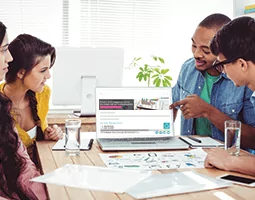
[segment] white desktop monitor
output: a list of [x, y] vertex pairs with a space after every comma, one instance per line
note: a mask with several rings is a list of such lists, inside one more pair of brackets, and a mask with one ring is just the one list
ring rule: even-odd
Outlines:
[[124, 51], [122, 48], [88, 47], [60, 47], [56, 49], [56, 61], [53, 67], [53, 78], [52, 101], [53, 106], [81, 106], [81, 116], [95, 116], [95, 88], [98, 86], [122, 86], [123, 76]]

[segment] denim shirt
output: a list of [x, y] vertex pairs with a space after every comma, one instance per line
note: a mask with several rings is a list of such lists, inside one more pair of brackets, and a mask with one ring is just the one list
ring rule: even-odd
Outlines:
[[250, 99], [250, 100], [252, 103], [255, 110], [255, 91], [254, 91]]
[[[242, 121], [244, 123], [255, 127], [255, 110], [250, 100], [252, 92], [248, 87], [244, 86], [240, 87], [236, 87], [232, 81], [224, 74], [222, 73], [217, 81], [213, 85], [210, 100], [210, 104], [219, 110], [233, 119]], [[176, 84], [173, 88], [173, 102], [175, 102], [184, 99], [188, 95], [192, 94], [196, 94], [200, 96], [205, 80], [203, 73], [199, 71], [195, 68], [195, 61], [193, 57], [184, 63], [182, 67]], [[185, 119], [181, 115], [181, 135], [187, 135], [196, 134], [193, 126], [194, 122], [194, 118], [192, 119]], [[212, 137], [221, 141], [224, 141], [224, 133], [222, 132], [211, 123]]]

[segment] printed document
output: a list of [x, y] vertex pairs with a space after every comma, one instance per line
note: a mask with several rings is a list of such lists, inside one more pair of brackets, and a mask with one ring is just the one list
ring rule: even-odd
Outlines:
[[177, 151], [155, 152], [145, 152], [125, 153], [103, 154], [99, 154], [101, 158], [107, 167], [112, 168], [125, 169], [148, 170], [176, 169], [187, 168], [204, 168], [204, 161], [207, 154], [200, 147], [199, 149], [195, 149], [187, 151]]

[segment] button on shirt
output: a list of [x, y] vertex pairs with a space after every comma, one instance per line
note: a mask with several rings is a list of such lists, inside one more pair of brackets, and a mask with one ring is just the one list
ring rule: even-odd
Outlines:
[[250, 99], [250, 100], [252, 103], [255, 110], [255, 91], [254, 91]]
[[[255, 127], [255, 110], [250, 100], [251, 94], [252, 96], [252, 92], [247, 86], [236, 87], [231, 80], [227, 78], [226, 74], [221, 74], [216, 82], [213, 84], [211, 94], [210, 100], [210, 104], [233, 119], [241, 120], [244, 123]], [[193, 57], [184, 63], [182, 67], [176, 84], [173, 88], [173, 102], [175, 102], [184, 99], [188, 95], [192, 94], [196, 94], [200, 96], [205, 80], [204, 74], [195, 68], [195, 61]], [[188, 135], [195, 134], [194, 125], [194, 119], [185, 119], [181, 115], [181, 135]], [[224, 141], [224, 133], [219, 130], [211, 122], [211, 129], [212, 137], [221, 141]], [[254, 95], [254, 102], [255, 100], [255, 93]]]

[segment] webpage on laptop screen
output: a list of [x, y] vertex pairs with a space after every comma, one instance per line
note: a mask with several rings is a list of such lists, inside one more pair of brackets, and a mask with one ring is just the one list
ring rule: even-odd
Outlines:
[[115, 89], [111, 88], [97, 88], [96, 92], [97, 98], [97, 107], [96, 111], [97, 125], [97, 138], [115, 138], [153, 137], [160, 137], [173, 136], [173, 111], [169, 110], [169, 106], [172, 102], [172, 97], [171, 88], [134, 88], [130, 89], [122, 88]]

